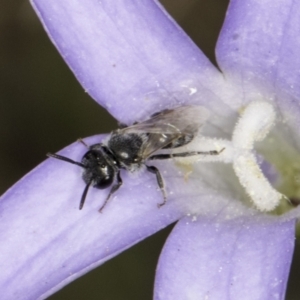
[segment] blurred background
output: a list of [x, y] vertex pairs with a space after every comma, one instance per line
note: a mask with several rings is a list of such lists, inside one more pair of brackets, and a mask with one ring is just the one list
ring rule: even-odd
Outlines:
[[[44, 160], [46, 152], [55, 152], [80, 138], [110, 131], [118, 127], [116, 121], [84, 92], [48, 38], [30, 5], [28, 0], [0, 1], [0, 101], [1, 105], [0, 116], [0, 161], [1, 171], [0, 190], [1, 194], [34, 167]], [[90, 273], [80, 278], [49, 298], [53, 300], [71, 299], [76, 300], [84, 299], [131, 300], [152, 299], [155, 268], [162, 246], [172, 226], [171, 226], [126, 251]], [[225, 16], [228, 0], [162, 0], [163, 5], [208, 57], [215, 63], [214, 48]], [[287, 295], [288, 300], [300, 299], [299, 279], [300, 275], [300, 248], [297, 242]]]

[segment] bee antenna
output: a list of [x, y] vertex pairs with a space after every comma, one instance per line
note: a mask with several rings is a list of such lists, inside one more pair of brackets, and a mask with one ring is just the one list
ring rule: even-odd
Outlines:
[[47, 153], [46, 156], [58, 159], [64, 161], [69, 162], [69, 163], [77, 165], [83, 168], [85, 168], [87, 167], [83, 164], [79, 162], [77, 162], [73, 160], [71, 160], [71, 159], [57, 154]]
[[87, 194], [88, 191], [91, 184], [92, 184], [93, 178], [86, 184], [86, 185], [83, 192], [80, 203], [79, 208], [80, 211], [83, 208]]

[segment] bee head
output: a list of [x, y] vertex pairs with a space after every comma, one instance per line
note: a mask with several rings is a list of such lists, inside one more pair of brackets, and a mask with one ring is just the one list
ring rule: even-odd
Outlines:
[[83, 175], [83, 179], [87, 185], [91, 183], [94, 188], [104, 189], [111, 185], [113, 181], [115, 173], [111, 163], [110, 162], [107, 157], [102, 151], [98, 150], [89, 150], [83, 157], [81, 162], [85, 169]]
[[79, 207], [80, 211], [83, 207], [89, 188], [91, 185], [96, 188], [104, 189], [111, 185], [114, 179], [115, 174], [115, 170], [113, 167], [113, 165], [106, 154], [101, 151], [101, 149], [97, 150], [93, 149], [86, 152], [81, 161], [82, 162], [77, 162], [67, 157], [62, 156], [57, 154], [48, 153], [47, 156], [50, 157], [65, 161], [66, 162], [80, 166], [84, 169], [83, 175], [82, 177], [86, 185], [82, 194], [80, 203]]

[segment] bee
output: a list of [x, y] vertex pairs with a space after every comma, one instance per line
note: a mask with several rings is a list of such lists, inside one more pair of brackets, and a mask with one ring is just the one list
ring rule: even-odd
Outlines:
[[[100, 189], [104, 189], [112, 186], [108, 195], [99, 211], [102, 211], [111, 197], [122, 185], [122, 179], [119, 170], [124, 169], [130, 172], [135, 172], [145, 166], [147, 171], [154, 174], [158, 185], [163, 195], [163, 202], [157, 205], [160, 207], [165, 204], [167, 199], [163, 178], [158, 168], [149, 163], [154, 160], [161, 160], [198, 155], [217, 155], [225, 149], [218, 151], [214, 150], [205, 152], [199, 151], [195, 151], [176, 153], [172, 153], [172, 149], [181, 147], [191, 142], [197, 134], [200, 128], [208, 118], [209, 114], [208, 110], [200, 106], [183, 106], [173, 109], [167, 109], [152, 115], [149, 119], [139, 123], [135, 123], [131, 126], [118, 129], [112, 132], [106, 142], [94, 144], [90, 146], [86, 145], [84, 141], [80, 140], [84, 145], [88, 147], [88, 151], [84, 154], [80, 162], [75, 161], [67, 157], [56, 154], [48, 153], [47, 156], [80, 166], [83, 170], [82, 178], [86, 185], [83, 191], [80, 202], [79, 209], [83, 208], [89, 188], [92, 187]], [[162, 149], [170, 149], [170, 153], [156, 153]]]

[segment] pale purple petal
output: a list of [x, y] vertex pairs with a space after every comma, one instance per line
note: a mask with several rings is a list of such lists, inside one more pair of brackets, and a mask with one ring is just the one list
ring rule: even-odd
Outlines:
[[294, 246], [294, 221], [282, 222], [275, 218], [265, 216], [259, 217], [250, 216], [236, 219], [223, 221], [219, 218], [212, 219], [208, 218], [185, 218], [179, 221], [169, 237], [164, 248], [159, 261], [155, 286], [155, 300], [192, 299], [253, 300], [284, 299], [285, 292]]
[[[170, 201], [163, 207], [158, 210], [157, 203], [162, 201], [162, 197], [156, 183], [154, 175], [149, 173], [131, 178], [127, 173], [123, 174], [124, 185], [111, 200], [100, 215], [98, 211], [109, 190], [98, 190], [94, 188], [90, 190], [83, 211], [78, 209], [80, 198], [85, 184], [81, 178], [82, 168], [54, 159], [48, 159], [14, 186], [0, 200], [0, 218], [1, 222], [0, 235], [1, 242], [0, 261], [0, 281], [1, 299], [35, 299], [42, 298], [53, 293], [60, 288], [134, 244], [180, 218], [183, 214], [176, 203], [176, 196], [171, 197]], [[65, 149], [60, 153], [79, 161], [87, 149], [82, 144], [76, 143]], [[88, 143], [95, 143], [100, 141], [99, 136], [84, 140]]]
[[[219, 65], [224, 74], [228, 78], [233, 77], [239, 85], [246, 86], [248, 81], [254, 82], [263, 89], [271, 89], [271, 93], [279, 93], [281, 97], [288, 95], [293, 98], [300, 99], [300, 58], [299, 54], [300, 50], [300, 41], [299, 37], [300, 29], [300, 2], [296, 0], [266, 0], [262, 1], [252, 0], [231, 0], [226, 17], [218, 42], [216, 51]], [[279, 101], [283, 101], [286, 99], [275, 99]]]
[[[73, 280], [151, 234], [182, 217], [185, 213], [184, 205], [194, 206], [197, 212], [202, 205], [205, 217], [186, 218], [179, 222], [166, 245], [159, 264], [155, 294], [158, 299], [181, 299], [187, 288], [191, 294], [224, 299], [245, 299], [245, 290], [250, 290], [249, 299], [262, 299], [283, 298], [294, 242], [294, 221], [283, 223], [275, 222], [272, 217], [252, 217], [222, 221], [211, 218], [211, 211], [220, 211], [226, 206], [226, 202], [212, 201], [215, 191], [229, 193], [227, 183], [223, 183], [209, 168], [204, 177], [192, 176], [184, 182], [184, 172], [166, 162], [163, 173], [170, 195], [168, 203], [160, 209], [156, 208], [162, 197], [153, 174], [147, 173], [132, 178], [126, 172], [122, 173], [124, 185], [114, 196], [101, 215], [97, 212], [109, 190], [90, 189], [84, 209], [79, 212], [78, 205], [84, 186], [79, 167], [56, 160], [50, 159], [37, 168], [3, 196], [0, 203], [1, 225], [0, 234], [2, 242], [0, 254], [0, 285], [1, 297], [7, 299], [43, 299]], [[140, 120], [161, 109], [188, 103], [204, 103], [220, 114], [225, 113], [219, 97], [224, 93], [224, 98], [231, 100], [230, 93], [226, 94], [225, 82], [219, 73], [164, 11], [155, 0], [123, 2], [89, 0], [85, 1], [73, 0], [57, 1], [31, 0], [51, 38], [87, 92], [121, 121], [127, 123]], [[262, 44], [259, 51], [249, 41], [245, 35], [258, 42], [258, 27], [252, 27], [253, 32], [248, 32], [243, 19], [229, 15], [222, 34], [218, 53], [220, 64], [226, 76], [237, 78], [242, 89], [249, 82], [260, 81], [289, 93], [292, 85], [299, 79], [299, 73], [288, 77], [284, 83], [278, 83], [288, 71], [289, 59], [280, 69], [281, 53], [278, 49], [277, 39], [281, 37], [279, 46], [283, 44], [284, 30], [283, 24], [278, 17], [277, 24], [266, 12], [259, 14], [260, 4], [250, 0], [245, 3], [259, 6], [247, 13], [244, 19], [254, 25], [256, 16], [267, 17], [268, 23], [281, 29], [276, 38], [271, 37], [267, 28], [263, 31], [269, 41]], [[87, 148], [77, 142], [60, 153], [79, 161]], [[232, 1], [231, 11], [237, 14], [244, 9], [242, 4]], [[283, 16], [297, 27], [298, 21], [291, 18], [287, 11], [283, 9]], [[236, 28], [242, 29], [235, 37], [237, 42], [233, 41], [229, 31]], [[89, 145], [100, 141], [99, 136], [85, 140]], [[279, 6], [280, 1], [271, 4], [273, 14]], [[292, 30], [288, 22], [285, 30], [291, 34]], [[291, 6], [299, 7], [290, 1], [287, 6]], [[257, 62], [252, 68], [251, 59]]]
[[234, 107], [238, 108], [245, 103], [255, 100], [262, 100], [273, 101], [279, 110], [278, 114], [287, 126], [279, 126], [276, 131], [284, 137], [286, 143], [292, 144], [296, 147], [300, 147], [299, 137], [300, 117], [299, 103], [300, 95], [300, 59], [299, 55], [300, 49], [300, 2], [296, 0], [269, 0], [265, 1], [249, 0], [242, 1], [231, 0], [226, 17], [218, 42], [216, 52], [219, 65], [229, 83], [235, 87], [235, 92], [227, 98], [234, 99], [238, 104]]
[[214, 102], [220, 100], [215, 94], [215, 86], [222, 82], [221, 75], [176, 23], [169, 16], [157, 1], [150, 0], [142, 1], [105, 1], [89, 0], [84, 1], [76, 0], [32, 0], [33, 5], [50, 37], [87, 92], [119, 120], [126, 123], [135, 121], [167, 106], [177, 106], [187, 103]]

